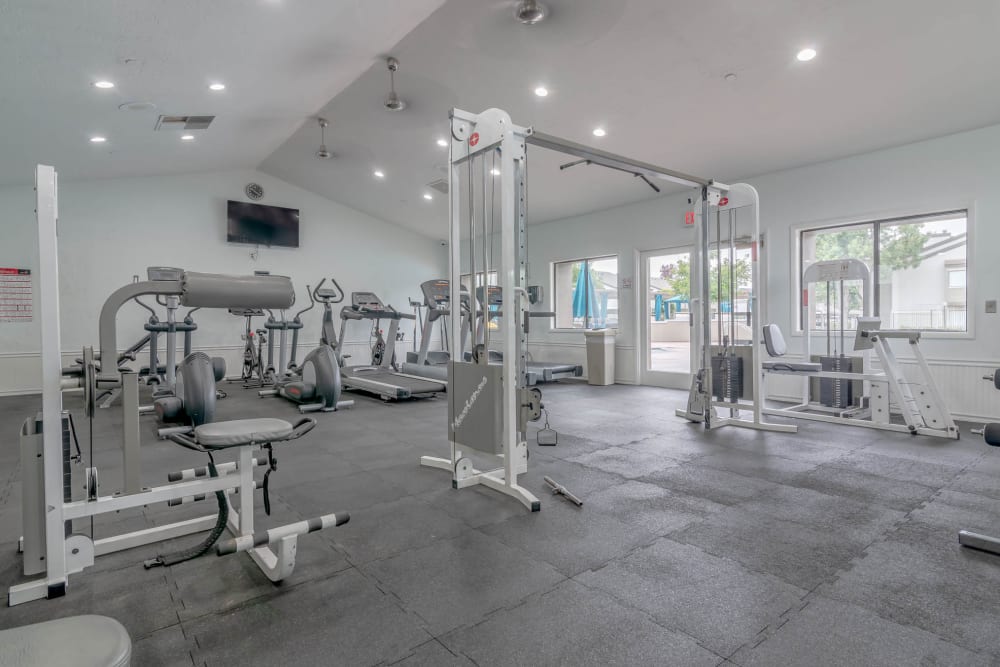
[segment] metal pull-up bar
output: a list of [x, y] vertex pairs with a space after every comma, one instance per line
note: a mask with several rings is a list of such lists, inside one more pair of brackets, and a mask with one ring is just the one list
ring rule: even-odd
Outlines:
[[641, 176], [648, 182], [652, 179], [664, 180], [690, 187], [705, 187], [711, 185], [719, 185], [708, 179], [702, 178], [635, 160], [547, 134], [531, 130], [525, 139], [527, 143], [578, 157], [587, 162]]

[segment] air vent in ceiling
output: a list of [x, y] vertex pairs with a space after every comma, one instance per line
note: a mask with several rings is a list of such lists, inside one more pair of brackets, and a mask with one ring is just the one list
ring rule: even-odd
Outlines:
[[202, 130], [207, 129], [216, 116], [176, 116], [160, 115], [154, 129], [158, 131], [187, 130]]
[[448, 183], [447, 179], [438, 179], [427, 184], [429, 188], [437, 191], [443, 194], [448, 194]]

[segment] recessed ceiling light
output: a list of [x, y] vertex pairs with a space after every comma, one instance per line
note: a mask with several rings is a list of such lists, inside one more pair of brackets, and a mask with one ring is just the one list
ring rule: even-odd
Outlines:
[[811, 48], [804, 48], [797, 53], [796, 57], [799, 61], [804, 62], [810, 61], [816, 57], [817, 53], [815, 49]]
[[193, 141], [195, 138], [195, 136], [191, 134], [185, 134], [180, 137], [182, 141]]
[[605, 129], [598, 127], [593, 130], [593, 135], [597, 137], [603, 137], [607, 134], [606, 133]]
[[433, 198], [433, 196], [429, 193], [425, 193], [424, 192], [423, 197], [425, 200], [432, 200]]
[[490, 173], [495, 176], [499, 176], [501, 172], [500, 170], [496, 168], [492, 168]]
[[94, 83], [94, 87], [102, 89], [110, 89], [115, 87], [115, 84], [113, 82], [105, 80], [101, 80]]
[[375, 170], [373, 173], [374, 177], [378, 178], [379, 179], [383, 179], [385, 176], [384, 172], [380, 170]]
[[548, 89], [544, 86], [540, 86], [535, 88], [534, 92], [537, 96], [542, 97], [546, 97], [549, 93]]
[[448, 143], [446, 139], [442, 138], [438, 138], [436, 142], [439, 147], [447, 147]]
[[106, 138], [102, 136], [93, 136], [90, 138], [90, 142], [95, 143], [102, 143], [106, 142]]
[[213, 91], [220, 91], [225, 90], [226, 86], [224, 84], [220, 83], [213, 83], [209, 85], [209, 89]]

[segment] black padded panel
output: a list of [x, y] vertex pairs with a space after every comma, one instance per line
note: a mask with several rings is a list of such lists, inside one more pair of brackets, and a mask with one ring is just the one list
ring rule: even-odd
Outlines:
[[985, 424], [983, 436], [986, 443], [992, 446], [1000, 446], [1000, 423]]

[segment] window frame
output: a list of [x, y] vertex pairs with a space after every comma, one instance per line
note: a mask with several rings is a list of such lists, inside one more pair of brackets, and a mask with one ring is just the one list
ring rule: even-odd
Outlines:
[[[558, 327], [559, 315], [557, 311], [556, 269], [557, 265], [580, 262], [590, 262], [614, 259], [620, 271], [621, 260], [618, 253], [610, 253], [567, 259], [551, 260], [549, 275], [552, 310], [555, 315], [551, 332], [560, 333], [577, 333], [595, 330], [592, 328]], [[618, 320], [614, 326], [608, 326], [604, 328], [618, 330], [621, 326], [621, 283], [619, 274], [619, 278], [616, 288], [618, 304]]]
[[[873, 225], [873, 250], [875, 262], [878, 263], [878, 223], [890, 223], [965, 211], [966, 217], [966, 331], [922, 330], [922, 337], [928, 339], [975, 340], [977, 305], [976, 281], [972, 279], [975, 269], [976, 201], [965, 201], [947, 200], [918, 206], [878, 211], [846, 217], [821, 219], [794, 224], [789, 229], [793, 260], [789, 269], [790, 284], [795, 287], [791, 292], [791, 308], [792, 336], [803, 337], [806, 333], [801, 320], [802, 264], [802, 235], [807, 232], [855, 226]], [[873, 274], [874, 305], [878, 307], [877, 267]]]

